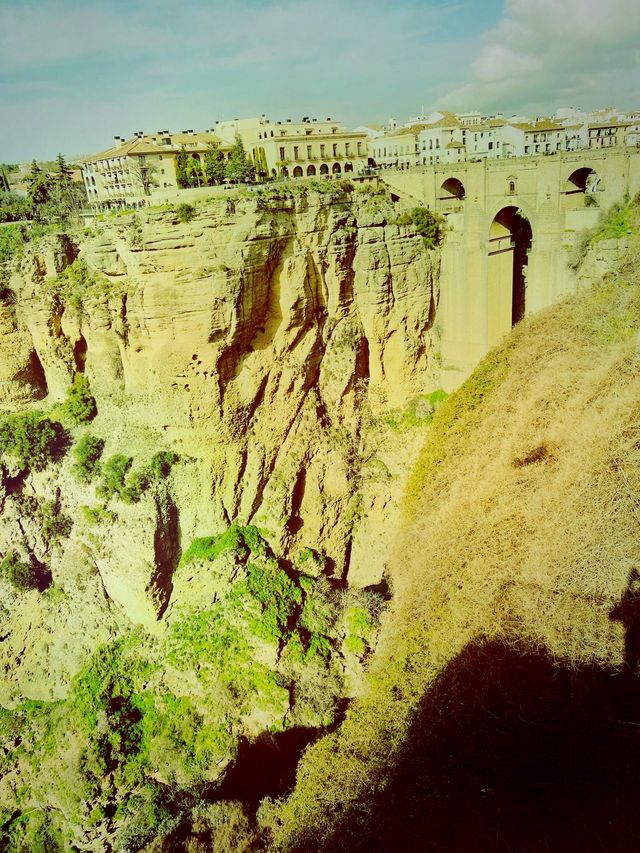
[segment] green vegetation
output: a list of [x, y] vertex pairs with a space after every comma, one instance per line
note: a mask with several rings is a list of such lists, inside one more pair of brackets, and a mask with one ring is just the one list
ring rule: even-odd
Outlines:
[[21, 225], [12, 225], [0, 228], [0, 291], [2, 291], [8, 281], [8, 275], [9, 265], [14, 259], [18, 259], [22, 254], [27, 237], [26, 236], [25, 227]]
[[34, 589], [44, 589], [47, 584], [43, 580], [43, 575], [36, 563], [31, 560], [22, 559], [16, 552], [10, 551], [3, 559], [0, 563], [0, 577], [6, 577], [17, 591], [25, 592]]
[[[349, 673], [374, 639], [382, 600], [376, 595], [343, 591], [325, 578], [316, 579], [283, 570], [256, 528], [234, 525], [218, 537], [209, 538], [210, 572], [220, 571], [214, 560], [226, 551], [234, 550], [234, 573], [230, 577], [225, 568], [220, 595], [205, 608], [193, 606], [171, 616], [165, 637], [151, 638], [138, 629], [100, 647], [74, 679], [67, 700], [55, 703], [28, 702], [11, 712], [0, 711], [0, 741], [21, 739], [20, 750], [0, 752], [0, 771], [13, 771], [26, 781], [23, 796], [3, 818], [19, 838], [32, 800], [30, 785], [54, 827], [62, 828], [65, 839], [80, 831], [104, 832], [107, 822], [120, 850], [147, 843], [186, 820], [209, 831], [225, 824], [229, 804], [206, 805], [202, 798], [211, 798], [238, 752], [239, 739], [246, 726], [273, 733], [300, 727], [322, 727], [332, 724], [345, 689], [345, 658], [350, 656]], [[199, 683], [201, 689], [178, 693], [174, 685]], [[167, 459], [157, 459], [156, 470], [166, 470]], [[230, 838], [240, 831], [236, 813]], [[241, 819], [242, 832], [250, 836], [250, 826]]]
[[42, 470], [49, 464], [60, 459], [66, 451], [69, 441], [67, 433], [59, 422], [51, 420], [38, 412], [11, 415], [0, 421], [0, 452], [9, 458], [22, 469], [30, 468], [36, 471]]
[[102, 464], [100, 471], [101, 478], [96, 490], [97, 494], [107, 502], [114, 496], [128, 504], [137, 503], [145, 492], [154, 484], [169, 476], [172, 467], [179, 459], [178, 455], [170, 451], [158, 451], [148, 463], [141, 465], [129, 472], [133, 463], [133, 458], [122, 454], [115, 454]]
[[[637, 200], [620, 203], [614, 203], [607, 211], [600, 214], [598, 223], [593, 229], [588, 229], [581, 233], [568, 261], [569, 267], [575, 270], [579, 270], [589, 249], [593, 244], [605, 240], [622, 238], [636, 231], [640, 220], [639, 207]], [[593, 198], [593, 196], [586, 196], [586, 198]]]
[[45, 169], [33, 161], [24, 182], [28, 185], [27, 199], [21, 199], [10, 193], [3, 193], [0, 197], [0, 222], [31, 219], [40, 223], [63, 226], [76, 219], [86, 200], [84, 189], [81, 184], [73, 183], [72, 174], [63, 157], [60, 153], [51, 168]]
[[224, 157], [218, 144], [214, 143], [207, 148], [204, 154], [204, 174], [208, 185], [220, 184], [224, 179], [224, 168], [225, 164]]
[[429, 249], [439, 245], [442, 239], [443, 231], [442, 231], [445, 221], [444, 217], [424, 207], [416, 207], [409, 211], [405, 211], [398, 216], [395, 221], [395, 225], [413, 225], [416, 231], [424, 238], [425, 246]]
[[176, 215], [179, 221], [183, 223], [187, 223], [192, 221], [195, 215], [196, 211], [195, 207], [193, 205], [186, 203], [181, 203], [176, 208]]
[[73, 450], [74, 462], [72, 468], [73, 473], [80, 482], [89, 483], [96, 477], [100, 470], [100, 460], [105, 444], [104, 440], [91, 434], [87, 433], [78, 441]]
[[436, 411], [447, 398], [447, 393], [439, 389], [426, 395], [420, 395], [412, 400], [406, 408], [399, 412], [395, 412], [385, 418], [385, 422], [395, 430], [404, 431], [430, 423]]
[[20, 509], [20, 513], [23, 518], [28, 518], [34, 522], [39, 529], [44, 540], [50, 545], [68, 537], [73, 524], [72, 519], [63, 512], [59, 496], [51, 500], [42, 499], [35, 496], [22, 493], [16, 497]]
[[96, 401], [90, 391], [89, 382], [86, 376], [81, 373], [76, 373], [72, 384], [67, 392], [67, 399], [63, 406], [63, 411], [71, 420], [75, 424], [82, 424], [90, 422], [96, 416], [97, 412]]
[[79, 312], [85, 303], [91, 300], [102, 300], [114, 296], [119, 295], [122, 285], [110, 282], [107, 277], [94, 270], [90, 270], [86, 262], [82, 257], [77, 259], [55, 278], [45, 279], [42, 292], [57, 299]]
[[141, 249], [143, 245], [143, 231], [142, 224], [137, 214], [133, 214], [128, 225], [126, 235], [128, 246], [134, 249]]
[[251, 525], [244, 527], [234, 523], [224, 533], [211, 537], [203, 537], [194, 539], [181, 558], [180, 565], [185, 565], [194, 560], [213, 560], [228, 551], [242, 551], [246, 554], [264, 554], [267, 549], [266, 543], [262, 538], [257, 528]]
[[255, 177], [255, 168], [251, 159], [247, 154], [240, 136], [236, 134], [236, 138], [228, 159], [225, 164], [224, 173], [227, 180], [235, 181], [243, 183], [253, 181]]
[[97, 494], [108, 502], [112, 497], [116, 496], [122, 499], [126, 494], [126, 485], [125, 478], [133, 462], [133, 458], [122, 454], [114, 454], [101, 465], [101, 478], [96, 490]]

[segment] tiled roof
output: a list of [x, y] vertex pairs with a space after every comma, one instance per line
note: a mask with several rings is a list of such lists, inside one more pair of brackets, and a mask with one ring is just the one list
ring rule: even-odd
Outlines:
[[564, 126], [555, 121], [548, 119], [543, 119], [536, 122], [512, 123], [512, 126], [517, 128], [526, 132], [555, 131], [560, 131], [564, 129]]
[[[170, 133], [168, 134], [159, 134], [140, 137], [136, 136], [119, 145], [85, 158], [80, 162], [87, 163], [94, 163], [99, 161], [132, 155], [158, 154], [165, 152], [177, 153], [182, 146], [195, 148], [196, 151], [203, 151], [213, 142], [217, 142], [224, 148], [228, 148], [229, 144], [221, 140], [214, 133]], [[154, 139], [171, 138], [171, 144], [167, 145], [154, 141]]]

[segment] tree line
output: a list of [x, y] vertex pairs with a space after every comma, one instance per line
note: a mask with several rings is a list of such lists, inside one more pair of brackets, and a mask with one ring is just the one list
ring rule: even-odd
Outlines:
[[72, 171], [67, 164], [63, 155], [59, 153], [52, 170], [48, 171], [39, 166], [35, 160], [31, 163], [29, 171], [25, 177], [24, 182], [27, 188], [27, 195], [23, 197], [8, 189], [8, 181], [4, 181], [0, 187], [0, 222], [8, 222], [26, 220], [33, 220], [46, 224], [65, 223], [74, 218], [86, 202], [85, 192], [82, 185], [75, 183], [72, 178]]
[[263, 171], [261, 157], [257, 155], [255, 163], [247, 153], [240, 136], [237, 135], [227, 160], [218, 143], [211, 143], [205, 152], [201, 161], [191, 156], [183, 145], [176, 158], [176, 178], [179, 187], [183, 188], [216, 185], [226, 180], [244, 183], [254, 181], [256, 177], [261, 178], [266, 177], [266, 163]]

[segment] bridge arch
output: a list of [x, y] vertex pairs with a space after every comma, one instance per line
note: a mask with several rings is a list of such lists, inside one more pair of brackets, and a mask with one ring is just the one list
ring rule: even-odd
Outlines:
[[597, 205], [597, 193], [604, 189], [600, 175], [592, 168], [588, 166], [582, 166], [573, 170], [566, 180], [561, 191], [565, 198], [564, 209], [570, 210], [580, 209], [589, 205]]
[[458, 178], [452, 176], [445, 179], [441, 185], [437, 197], [437, 209], [440, 213], [447, 214], [462, 211], [462, 202], [466, 196], [466, 191], [462, 181]]
[[526, 285], [528, 257], [533, 241], [532, 227], [526, 212], [519, 206], [507, 205], [497, 211], [490, 222], [487, 245], [487, 335], [489, 347], [497, 344], [510, 328], [524, 317], [526, 301]]
[[601, 181], [600, 177], [592, 167], [584, 166], [573, 171], [567, 179], [564, 190], [566, 194], [581, 193], [587, 193], [591, 194], [599, 190]]

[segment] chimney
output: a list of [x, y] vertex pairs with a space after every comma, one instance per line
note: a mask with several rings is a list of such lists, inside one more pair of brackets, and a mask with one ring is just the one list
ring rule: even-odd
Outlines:
[[123, 144], [125, 140], [122, 137], [118, 136], [114, 136], [115, 147], [119, 147]]

